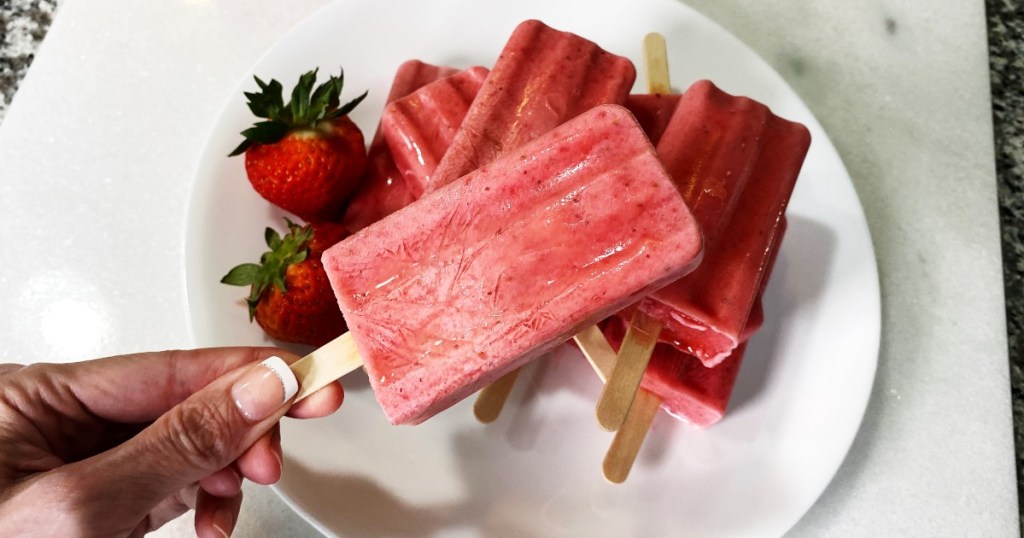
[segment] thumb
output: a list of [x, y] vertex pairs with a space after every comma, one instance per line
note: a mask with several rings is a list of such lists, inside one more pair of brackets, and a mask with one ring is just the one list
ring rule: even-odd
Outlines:
[[153, 506], [187, 486], [225, 467], [237, 458], [283, 417], [298, 389], [296, 378], [282, 358], [272, 356], [261, 363], [247, 366], [224, 375], [172, 408], [136, 436], [115, 448], [82, 462], [76, 471], [90, 476], [80, 476], [83, 486], [94, 491], [101, 489], [121, 514], [145, 516]]

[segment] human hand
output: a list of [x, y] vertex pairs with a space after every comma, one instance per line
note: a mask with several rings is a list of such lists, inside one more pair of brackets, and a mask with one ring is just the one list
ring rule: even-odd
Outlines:
[[[261, 361], [277, 354], [292, 363], [296, 357], [274, 349], [227, 348], [128, 355], [71, 364], [0, 365], [0, 511], [0, 536], [143, 535], [194, 507], [197, 535], [222, 537], [232, 532], [241, 503], [241, 477], [263, 485], [277, 482], [282, 472], [279, 421], [286, 413], [293, 418], [317, 418], [334, 412], [344, 400], [341, 385], [335, 382], [293, 406], [281, 377]], [[283, 366], [284, 378], [292, 374]]]

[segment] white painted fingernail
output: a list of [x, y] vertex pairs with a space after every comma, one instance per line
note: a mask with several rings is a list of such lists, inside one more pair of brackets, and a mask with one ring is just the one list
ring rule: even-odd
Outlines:
[[282, 403], [286, 402], [292, 398], [297, 393], [299, 388], [297, 379], [286, 362], [278, 356], [273, 356], [261, 362], [261, 365], [266, 367], [273, 371], [279, 378], [284, 388], [284, 395]]
[[255, 366], [234, 384], [232, 388], [232, 396], [237, 407], [247, 419], [254, 422], [262, 420], [271, 415], [285, 403], [291, 399], [298, 391], [298, 382], [288, 366], [281, 358], [275, 356], [267, 359]]

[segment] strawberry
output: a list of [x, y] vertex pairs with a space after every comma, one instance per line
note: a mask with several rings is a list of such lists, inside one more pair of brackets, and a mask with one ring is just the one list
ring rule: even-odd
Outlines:
[[267, 83], [254, 76], [260, 92], [245, 92], [250, 110], [259, 118], [266, 118], [241, 133], [245, 139], [229, 156], [244, 154], [247, 176], [254, 189], [266, 200], [308, 221], [315, 222], [339, 217], [347, 200], [357, 187], [365, 171], [367, 159], [363, 135], [358, 127], [346, 116], [367, 96], [366, 92], [339, 108], [339, 99], [343, 85], [343, 74], [330, 78], [314, 90], [317, 69], [302, 75], [292, 93], [290, 104], [286, 106], [283, 101], [281, 84], [274, 79]]
[[321, 346], [344, 332], [346, 325], [320, 260], [322, 251], [344, 237], [339, 225], [328, 225], [324, 227], [300, 226], [285, 218], [289, 230], [283, 237], [269, 226], [265, 232], [265, 239], [270, 249], [261, 256], [260, 263], [247, 263], [234, 267], [220, 281], [225, 284], [251, 287], [248, 302], [250, 321], [255, 319], [268, 335], [278, 340], [315, 346]]

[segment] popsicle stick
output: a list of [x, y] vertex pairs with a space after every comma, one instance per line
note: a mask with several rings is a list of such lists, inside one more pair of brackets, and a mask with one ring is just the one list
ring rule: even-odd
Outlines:
[[585, 329], [575, 336], [574, 339], [581, 351], [598, 375], [602, 382], [606, 382], [612, 371], [616, 358], [616, 354], [599, 328], [595, 325]]
[[616, 433], [603, 462], [603, 472], [606, 479], [614, 483], [621, 483], [626, 480], [650, 426], [661, 405], [661, 400], [657, 395], [645, 390], [640, 390], [637, 395], [631, 407], [627, 418], [620, 429]]
[[643, 44], [643, 55], [649, 93], [667, 94], [671, 92], [667, 58], [667, 50], [665, 38], [660, 33], [652, 32], [645, 36]]
[[299, 383], [299, 389], [295, 402], [300, 401], [312, 393], [362, 366], [362, 362], [350, 333], [346, 332], [323, 346], [312, 352], [290, 366]]
[[606, 431], [616, 431], [623, 423], [632, 404], [644, 373], [657, 341], [662, 326], [660, 322], [636, 310], [617, 356], [615, 364], [602, 392], [596, 411], [598, 422]]
[[474, 403], [474, 414], [478, 421], [486, 424], [494, 421], [499, 416], [520, 372], [518, 368], [503, 376], [480, 391]]
[[[627, 478], [649, 428], [661, 404], [661, 398], [653, 393], [642, 388], [638, 392], [623, 424], [617, 432], [603, 462], [603, 474], [610, 482], [621, 483]], [[612, 371], [616, 358], [616, 354], [599, 328], [595, 326], [586, 329], [573, 338], [601, 380], [606, 381]]]

